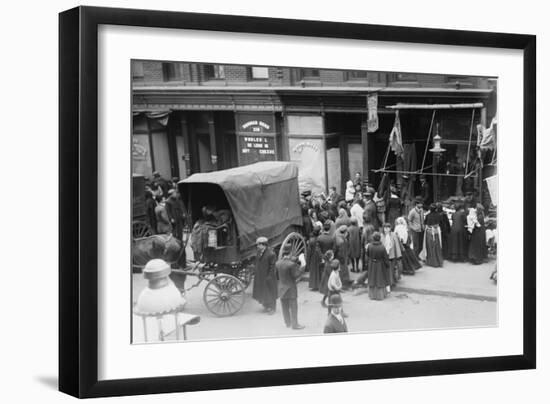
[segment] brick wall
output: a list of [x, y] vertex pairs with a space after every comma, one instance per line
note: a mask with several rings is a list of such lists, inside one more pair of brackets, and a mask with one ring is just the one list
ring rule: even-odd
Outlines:
[[144, 61], [143, 66], [144, 82], [155, 83], [159, 82], [163, 82], [163, 77], [162, 62]]
[[[401, 82], [393, 79], [393, 73], [373, 72], [368, 72], [366, 81], [347, 81], [345, 71], [331, 70], [319, 70], [319, 82], [314, 81], [307, 84], [313, 86], [355, 86], [359, 85], [380, 86], [386, 85], [386, 78], [388, 78], [387, 85], [392, 86], [425, 87], [432, 87], [436, 88], [453, 86], [455, 82], [454, 77], [438, 75], [422, 74], [417, 75], [417, 81]], [[243, 84], [273, 86], [300, 86], [300, 80], [293, 82], [293, 71], [298, 69], [288, 68], [268, 67], [269, 80], [252, 81], [248, 66], [224, 65], [225, 80], [220, 80], [227, 84]], [[163, 73], [162, 62], [150, 61], [143, 61], [143, 84], [149, 83], [153, 84], [165, 82]], [[184, 65], [183, 74], [183, 82], [187, 85], [199, 85], [205, 78], [203, 65], [193, 63]], [[464, 77], [459, 80], [465, 83], [463, 87], [484, 88], [489, 87], [486, 79]], [[278, 72], [282, 72], [281, 78]], [[300, 74], [294, 74], [295, 78]]]

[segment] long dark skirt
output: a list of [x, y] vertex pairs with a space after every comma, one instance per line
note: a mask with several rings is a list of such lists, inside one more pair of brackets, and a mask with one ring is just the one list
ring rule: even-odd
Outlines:
[[401, 261], [402, 259], [403, 272], [404, 274], [413, 275], [417, 269], [421, 268], [422, 266], [415, 254], [412, 250], [408, 245], [403, 245], [402, 256]]
[[468, 249], [468, 245], [467, 234], [466, 229], [456, 229], [450, 231], [449, 238], [449, 259], [453, 261], [462, 262], [466, 260], [467, 256]]
[[321, 263], [321, 256], [320, 251], [314, 251], [310, 254], [309, 261], [307, 264], [309, 273], [309, 288], [315, 290], [319, 289], [319, 286], [321, 281], [323, 266]]
[[[332, 270], [330, 266], [330, 263], [327, 261], [324, 265], [323, 271], [320, 279], [319, 288], [319, 292], [327, 297], [329, 292], [328, 287], [328, 280], [330, 276], [330, 274]], [[322, 267], [323, 264], [319, 265]]]
[[443, 267], [443, 258], [441, 242], [440, 237], [440, 233], [437, 225], [436, 227], [428, 227], [425, 233], [426, 261], [426, 265], [434, 267]]
[[487, 256], [487, 251], [486, 240], [485, 229], [482, 225], [482, 227], [475, 227], [472, 233], [470, 241], [468, 253], [468, 257], [474, 264], [478, 264], [482, 263]]

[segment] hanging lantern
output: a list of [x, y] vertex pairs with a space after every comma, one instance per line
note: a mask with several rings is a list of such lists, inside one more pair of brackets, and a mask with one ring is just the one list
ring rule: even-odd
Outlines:
[[433, 153], [434, 153], [434, 157], [439, 157], [442, 153], [446, 151], [446, 149], [441, 147], [441, 142], [442, 138], [439, 135], [439, 123], [437, 123], [436, 128], [436, 133], [433, 139], [433, 147], [429, 151]]
[[446, 151], [446, 149], [441, 147], [441, 142], [442, 138], [437, 134], [436, 134], [433, 139], [433, 149], [432, 147], [429, 151], [436, 154], [440, 154]]

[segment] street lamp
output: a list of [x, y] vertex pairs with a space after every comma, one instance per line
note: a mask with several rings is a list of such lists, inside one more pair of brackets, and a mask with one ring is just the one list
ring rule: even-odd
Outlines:
[[169, 277], [171, 270], [170, 265], [165, 261], [161, 259], [152, 259], [146, 265], [143, 271], [144, 278], [148, 280], [148, 285], [140, 294], [134, 309], [134, 313], [142, 318], [143, 322], [144, 340], [148, 341], [147, 324], [147, 318], [156, 319], [159, 333], [158, 340], [164, 341], [166, 335], [164, 331], [163, 320], [174, 316], [176, 331], [176, 339], [180, 338], [180, 324], [178, 315], [183, 309], [186, 302], [185, 299]]
[[434, 201], [437, 201], [439, 198], [439, 186], [440, 178], [437, 174], [437, 165], [438, 165], [442, 155], [447, 149], [441, 147], [441, 142], [442, 138], [439, 135], [439, 122], [436, 125], [436, 133], [433, 139], [433, 147], [429, 151], [433, 153], [433, 157], [432, 172], [434, 176], [433, 181], [433, 191]]

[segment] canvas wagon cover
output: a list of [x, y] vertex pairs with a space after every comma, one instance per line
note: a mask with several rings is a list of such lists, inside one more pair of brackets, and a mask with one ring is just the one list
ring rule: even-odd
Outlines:
[[179, 186], [183, 195], [190, 195], [193, 201], [193, 189], [192, 184], [206, 183], [219, 185], [227, 199], [237, 226], [241, 251], [253, 245], [257, 237], [262, 236], [272, 239], [278, 236], [291, 225], [302, 226], [302, 221], [298, 185], [298, 167], [294, 163], [271, 161], [269, 162], [260, 162], [230, 169], [206, 173], [197, 173], [179, 182]]

